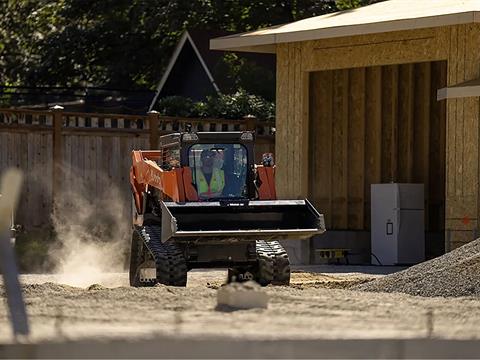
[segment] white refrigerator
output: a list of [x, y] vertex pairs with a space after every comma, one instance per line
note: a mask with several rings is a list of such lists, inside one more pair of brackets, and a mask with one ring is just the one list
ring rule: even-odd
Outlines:
[[371, 240], [372, 264], [383, 265], [392, 265], [413, 264], [425, 261], [425, 236], [424, 213], [424, 184], [417, 184], [387, 183], [389, 184], [371, 184]]

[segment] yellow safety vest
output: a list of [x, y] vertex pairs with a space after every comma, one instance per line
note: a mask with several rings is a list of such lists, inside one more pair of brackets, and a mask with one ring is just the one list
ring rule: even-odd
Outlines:
[[209, 185], [201, 169], [197, 167], [196, 172], [196, 184], [199, 197], [204, 198], [209, 198], [216, 197], [220, 196], [222, 192], [225, 185], [224, 173], [223, 170], [217, 168], [213, 168], [212, 175]]

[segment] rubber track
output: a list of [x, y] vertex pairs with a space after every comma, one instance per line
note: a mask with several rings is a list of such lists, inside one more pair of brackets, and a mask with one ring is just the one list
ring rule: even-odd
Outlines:
[[291, 273], [289, 257], [286, 251], [282, 245], [277, 241], [266, 242], [269, 246], [274, 257], [274, 274], [272, 284], [275, 285], [290, 285], [290, 275]]
[[165, 285], [178, 286], [186, 286], [187, 280], [187, 265], [183, 254], [180, 248], [175, 243], [171, 242], [161, 243], [161, 226], [147, 225], [136, 229], [137, 231], [152, 254], [155, 261], [156, 267], [157, 282]]
[[256, 276], [256, 281], [262, 286], [266, 286], [270, 284], [273, 280], [274, 272], [274, 256], [272, 251], [270, 247], [266, 242], [262, 240], [258, 240], [256, 243], [256, 250], [258, 263], [258, 267]]

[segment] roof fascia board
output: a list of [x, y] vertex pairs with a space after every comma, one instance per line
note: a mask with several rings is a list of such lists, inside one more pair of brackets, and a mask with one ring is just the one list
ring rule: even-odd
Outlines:
[[360, 35], [427, 28], [480, 22], [480, 13], [477, 11], [467, 11], [467, 12], [434, 16], [412, 19], [406, 19], [373, 23], [353, 25], [349, 25], [327, 28], [288, 32], [289, 31], [282, 32], [278, 31], [274, 33], [267, 34], [232, 36], [225, 38], [212, 39], [210, 43], [212, 49], [222, 50], [235, 49], [257, 46], [262, 46], [290, 42], [315, 40], [321, 39]]
[[159, 95], [165, 84], [182, 49], [186, 41], [189, 36], [187, 31], [185, 31], [176, 47], [167, 67], [167, 68], [162, 77], [157, 87], [155, 95], [149, 107], [148, 111], [151, 111], [157, 100]]
[[236, 47], [228, 48], [224, 49], [223, 51], [245, 52], [259, 53], [272, 54], [276, 54], [276, 50], [277, 46], [276, 44], [269, 44], [271, 45], [250, 46], [235, 48]]
[[210, 40], [210, 49], [215, 50], [225, 50], [228, 48], [235, 48], [250, 47], [264, 45], [272, 45], [276, 44], [276, 35], [272, 34], [267, 35], [248, 35], [239, 37], [219, 38], [214, 39]]
[[218, 94], [220, 94], [220, 90], [216, 83], [215, 82], [213, 77], [210, 72], [210, 71], [207, 66], [198, 49], [190, 36], [187, 31], [187, 37], [191, 44], [193, 48], [207, 75], [215, 90]]
[[465, 24], [475, 22], [475, 12], [469, 11], [469, 12], [446, 15], [435, 16], [418, 19], [408, 19], [365, 24], [353, 25], [311, 30], [286, 33], [280, 33], [276, 35], [276, 39], [277, 43], [314, 40], [320, 39], [341, 37], [382, 33], [397, 31], [413, 30], [425, 28]]

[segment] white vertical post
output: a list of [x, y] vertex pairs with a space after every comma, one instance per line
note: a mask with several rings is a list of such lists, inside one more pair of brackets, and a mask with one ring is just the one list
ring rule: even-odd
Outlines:
[[27, 336], [29, 333], [29, 329], [27, 316], [16, 265], [15, 256], [11, 242], [11, 230], [12, 212], [16, 207], [20, 191], [22, 179], [22, 173], [16, 169], [12, 169], [7, 171], [0, 181], [0, 194], [4, 194], [0, 199], [0, 270], [3, 275], [3, 278], [7, 296], [7, 301], [10, 313], [13, 331], [15, 336]]

